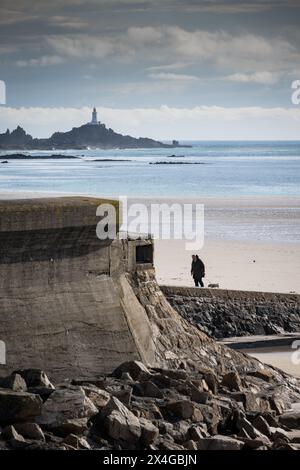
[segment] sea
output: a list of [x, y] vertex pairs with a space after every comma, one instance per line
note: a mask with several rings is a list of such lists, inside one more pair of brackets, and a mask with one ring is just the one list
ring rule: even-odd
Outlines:
[[[41, 155], [39, 160], [10, 160], [6, 163], [0, 164], [0, 193], [19, 193], [20, 195], [33, 192], [46, 193], [117, 197], [121, 196], [153, 198], [193, 198], [210, 197], [225, 200], [231, 198], [236, 200], [248, 196], [265, 197], [276, 196], [278, 201], [287, 196], [292, 199], [300, 196], [300, 141], [195, 141], [180, 143], [191, 145], [191, 148], [125, 149], [106, 150], [98, 149], [18, 152], [34, 155]], [[220, 206], [207, 212], [206, 235], [230, 239], [245, 239], [280, 242], [300, 242], [300, 208], [291, 202], [289, 207], [270, 207], [248, 208], [239, 213], [237, 208], [232, 209]], [[54, 154], [74, 155], [78, 159], [42, 159]], [[0, 162], [4, 160], [4, 155], [12, 152], [0, 151]]]

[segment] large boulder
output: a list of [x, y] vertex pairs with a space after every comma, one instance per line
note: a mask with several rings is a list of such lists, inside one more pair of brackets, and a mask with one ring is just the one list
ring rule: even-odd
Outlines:
[[28, 391], [32, 393], [39, 394], [44, 402], [48, 398], [55, 389], [54, 385], [50, 381], [45, 372], [39, 369], [21, 369], [14, 372], [21, 376], [25, 380]]
[[167, 404], [165, 408], [174, 415], [179, 418], [184, 419], [189, 419], [193, 417], [195, 410], [195, 406], [193, 402], [189, 400], [177, 400], [179, 401], [174, 401]]
[[123, 363], [114, 370], [112, 374], [114, 377], [121, 378], [124, 373], [128, 373], [133, 380], [138, 380], [151, 378], [152, 375], [148, 368], [141, 362], [139, 361], [128, 361]]
[[159, 434], [159, 431], [157, 427], [150, 421], [144, 418], [140, 418], [139, 420], [141, 428], [141, 443], [145, 446], [149, 445], [150, 444], [155, 441]]
[[112, 439], [130, 444], [134, 444], [140, 439], [142, 432], [141, 426], [138, 418], [119, 400], [115, 397], [112, 397], [105, 408], [104, 407], [96, 418], [95, 422], [98, 429], [105, 432]]
[[45, 372], [39, 369], [21, 369], [14, 372], [22, 376], [26, 383], [28, 388], [43, 387], [48, 388], [54, 390], [55, 388], [53, 384], [50, 381]]
[[27, 443], [23, 436], [18, 433], [14, 427], [14, 426], [10, 425], [6, 427], [5, 427], [1, 434], [1, 438], [9, 443], [10, 447], [14, 449], [23, 449], [29, 445], [31, 443]]
[[29, 439], [45, 441], [45, 437], [43, 432], [39, 425], [36, 423], [24, 422], [26, 423], [18, 423], [14, 424], [14, 427], [18, 433], [22, 435], [24, 438]]
[[99, 410], [106, 406], [110, 399], [110, 394], [106, 391], [99, 388], [91, 384], [89, 385], [82, 385], [82, 387], [84, 391], [87, 396]]
[[233, 391], [241, 391], [243, 388], [241, 379], [239, 375], [235, 372], [229, 372], [223, 376], [222, 379], [221, 385], [222, 385], [228, 388]]
[[37, 395], [25, 392], [20, 392], [14, 391], [7, 389], [0, 389], [0, 425], [10, 424], [18, 422], [31, 421], [41, 414], [42, 408], [42, 402], [41, 398]]
[[43, 427], [63, 435], [68, 432], [68, 434], [74, 431], [72, 424], [76, 427], [76, 421], [84, 419], [85, 421], [98, 413], [98, 409], [86, 395], [82, 387], [78, 386], [67, 386], [55, 390], [44, 404], [42, 409], [42, 413], [37, 422]]
[[290, 411], [283, 413], [279, 418], [279, 423], [283, 425], [290, 429], [300, 429], [300, 411]]
[[231, 450], [229, 451], [236, 450], [240, 450], [244, 447], [244, 443], [237, 439], [227, 436], [217, 435], [210, 438], [205, 438], [198, 440], [197, 446], [199, 450]]

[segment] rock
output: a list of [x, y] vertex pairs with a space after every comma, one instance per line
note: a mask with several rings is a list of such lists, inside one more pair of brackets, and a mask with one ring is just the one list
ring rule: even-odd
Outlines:
[[210, 434], [217, 434], [218, 430], [218, 426], [222, 419], [222, 417], [220, 411], [220, 407], [215, 403], [211, 403], [213, 404], [202, 405], [198, 405], [200, 408], [203, 418], [204, 423], [207, 425], [208, 430]]
[[121, 376], [121, 380], [125, 381], [132, 382], [133, 380], [131, 376], [128, 372], [123, 372]]
[[169, 434], [176, 443], [182, 444], [191, 438], [189, 436], [189, 431], [190, 425], [188, 421], [180, 420], [174, 423], [173, 422], [173, 427], [172, 431], [169, 432]]
[[248, 436], [252, 439], [259, 439], [265, 444], [270, 444], [270, 441], [267, 436], [266, 436], [258, 430], [244, 417], [240, 417], [240, 418], [237, 423], [238, 428], [240, 431], [240, 437]]
[[277, 396], [274, 396], [269, 399], [270, 404], [271, 408], [279, 415], [283, 413], [286, 409], [287, 408], [283, 400]]
[[122, 389], [114, 394], [114, 396], [120, 400], [126, 407], [130, 407], [131, 400], [132, 396], [132, 389], [131, 387], [127, 389]]
[[23, 369], [13, 372], [22, 376], [26, 383], [28, 388], [35, 387], [42, 387], [49, 388], [53, 390], [55, 389], [54, 385], [51, 383], [46, 374], [42, 370], [38, 369]]
[[162, 413], [161, 412], [159, 408], [156, 404], [156, 403], [152, 401], [147, 401], [150, 400], [146, 398], [142, 399], [144, 398], [137, 400], [136, 397], [133, 403], [132, 401], [132, 412], [136, 413], [138, 410], [138, 415], [139, 417], [143, 417], [152, 421], [153, 420], [158, 420], [163, 419]]
[[11, 439], [18, 438], [19, 438], [24, 441], [26, 440], [16, 431], [15, 426], [9, 425], [5, 427], [4, 428], [1, 433], [1, 439], [6, 440], [6, 441]]
[[197, 425], [195, 425], [190, 427], [188, 432], [189, 432], [190, 439], [197, 442], [199, 440], [203, 438], [208, 436], [208, 433], [203, 430], [202, 428]]
[[151, 378], [152, 374], [151, 373], [148, 369], [142, 362], [138, 361], [128, 361], [123, 363], [119, 366], [113, 371], [112, 376], [119, 378], [121, 378], [123, 373], [128, 373], [132, 378], [134, 380], [148, 379]]
[[259, 415], [254, 419], [254, 420], [252, 423], [255, 428], [266, 436], [269, 437], [271, 436], [271, 430], [269, 425], [263, 416]]
[[218, 393], [218, 380], [216, 375], [211, 371], [205, 370], [201, 370], [202, 375], [203, 373], [204, 379], [210, 391], [215, 395]]
[[85, 418], [89, 418], [97, 414], [98, 410], [91, 400], [86, 395], [83, 388], [79, 386], [71, 386], [61, 388], [54, 391], [45, 403], [44, 403], [41, 416], [36, 420], [40, 425], [46, 429], [53, 430], [53, 432], [67, 432], [63, 429], [68, 429], [69, 425], [73, 423], [68, 420], [71, 420]]
[[269, 440], [269, 442], [259, 438], [252, 439], [248, 437], [243, 437], [239, 436], [238, 439], [239, 440], [240, 440], [245, 443], [244, 448], [246, 450], [250, 449], [261, 450], [268, 450], [269, 446], [270, 448], [271, 443]]
[[297, 444], [292, 444], [285, 441], [282, 441], [278, 440], [273, 444], [272, 449], [273, 450], [286, 450], [284, 451], [291, 450], [300, 450], [297, 448]]
[[163, 398], [163, 394], [156, 384], [151, 381], [147, 381], [146, 383], [140, 385], [144, 386], [143, 387], [143, 396], [157, 398]]
[[173, 430], [173, 425], [170, 423], [166, 421], [162, 420], [157, 420], [156, 423], [157, 428], [158, 426], [159, 432], [162, 435], [168, 434], [171, 435]]
[[40, 395], [44, 402], [48, 398], [55, 389], [54, 385], [50, 381], [47, 376], [42, 370], [38, 369], [22, 369], [14, 372], [22, 376], [25, 381], [27, 386], [28, 392]]
[[10, 426], [5, 427], [1, 434], [1, 438], [7, 441], [8, 441], [9, 445], [14, 449], [22, 449], [27, 446], [31, 443], [27, 443], [23, 436], [18, 433], [14, 427], [15, 426], [8, 425]]
[[5, 441], [0, 439], [0, 451], [4, 450], [8, 450], [10, 449], [8, 445]]
[[8, 388], [14, 391], [22, 391], [26, 392], [27, 390], [27, 386], [25, 381], [22, 377], [21, 375], [14, 373], [4, 378], [0, 378], [0, 387], [3, 388]]
[[143, 418], [140, 418], [139, 423], [140, 421], [141, 431], [141, 443], [145, 446], [147, 446], [152, 443], [156, 440], [159, 434], [159, 429], [153, 424], [150, 421]]
[[275, 416], [274, 417], [275, 413], [274, 411], [270, 412], [264, 412], [261, 416], [265, 419], [269, 426], [278, 427], [278, 420]]
[[285, 440], [288, 442], [290, 441], [289, 432], [281, 428], [271, 428], [272, 439], [275, 441], [278, 440]]
[[191, 400], [197, 403], [204, 404], [206, 404], [209, 399], [211, 398], [212, 394], [210, 391], [205, 391], [201, 390], [192, 383], [189, 383], [190, 390], [190, 394]]
[[188, 441], [184, 443], [184, 447], [189, 450], [198, 450], [198, 447], [196, 442], [192, 440], [188, 440]]
[[56, 435], [61, 437], [65, 437], [70, 434], [73, 434], [80, 435], [86, 432], [88, 428], [88, 419], [86, 418], [80, 418], [76, 419], [65, 419], [64, 421], [55, 423], [55, 425], [51, 426], [51, 431], [56, 434]]
[[171, 378], [171, 379], [180, 380], [186, 380], [188, 376], [188, 374], [185, 370], [179, 369], [167, 369], [155, 368], [154, 370], [160, 373], [160, 375]]
[[300, 430], [295, 430], [293, 431], [288, 431], [289, 439], [291, 443], [300, 444]]
[[180, 450], [184, 450], [184, 447], [181, 445], [177, 444], [172, 441], [167, 439], [164, 439], [158, 444], [159, 450], [168, 450], [173, 451]]
[[247, 375], [253, 376], [261, 379], [267, 382], [271, 382], [274, 376], [274, 375], [270, 370], [266, 369], [258, 369], [251, 371], [247, 372]]
[[235, 372], [229, 372], [222, 377], [222, 380], [221, 385], [222, 385], [228, 388], [233, 391], [240, 391], [243, 389], [242, 384], [242, 382], [240, 376]]
[[14, 426], [17, 432], [23, 436], [24, 438], [36, 440], [40, 440], [45, 441], [45, 437], [43, 432], [39, 425], [35, 423], [16, 423], [18, 424], [14, 424]]
[[241, 441], [237, 439], [227, 436], [219, 435], [217, 435], [210, 438], [204, 438], [198, 441], [198, 449], [201, 450], [240, 450], [244, 447], [244, 443]]
[[228, 392], [228, 396], [232, 399], [238, 402], [241, 402], [246, 412], [260, 412], [258, 413], [268, 412], [270, 409], [269, 401], [265, 398], [258, 395], [250, 391], [244, 391], [242, 392]]
[[82, 389], [83, 389], [86, 395], [98, 409], [100, 409], [106, 406], [110, 399], [110, 394], [106, 391], [98, 388], [98, 387], [91, 385], [82, 385]]
[[140, 439], [142, 431], [139, 419], [116, 398], [112, 397], [106, 406], [99, 414], [96, 418], [95, 423], [99, 430], [103, 427], [108, 436], [115, 440], [131, 444], [135, 443]]
[[62, 442], [76, 449], [84, 449], [89, 450], [92, 448], [91, 447], [85, 438], [81, 437], [77, 437], [79, 436], [73, 434], [69, 434]]
[[28, 421], [32, 421], [35, 417], [41, 414], [42, 408], [42, 402], [41, 398], [37, 395], [25, 392], [18, 392], [7, 389], [0, 389], [0, 425], [10, 424], [18, 422]]
[[300, 411], [288, 411], [279, 416], [279, 423], [283, 425], [290, 429], [300, 429]]
[[195, 409], [195, 406], [191, 401], [187, 400], [181, 400], [177, 401], [171, 402], [165, 406], [166, 410], [170, 411], [172, 414], [179, 418], [184, 419], [188, 419], [193, 417]]

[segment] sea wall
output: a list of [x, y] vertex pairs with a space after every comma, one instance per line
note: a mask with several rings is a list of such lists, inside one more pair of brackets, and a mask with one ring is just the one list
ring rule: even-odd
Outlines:
[[171, 286], [160, 286], [170, 304], [186, 319], [212, 337], [217, 339], [235, 336], [260, 335], [272, 335], [287, 332], [300, 332], [300, 295], [271, 293], [248, 291], [241, 291], [218, 289], [198, 288], [190, 288]]

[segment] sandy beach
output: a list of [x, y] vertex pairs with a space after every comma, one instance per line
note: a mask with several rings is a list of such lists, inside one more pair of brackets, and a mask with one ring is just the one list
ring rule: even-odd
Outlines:
[[[201, 201], [205, 204], [205, 224], [209, 227], [206, 233], [203, 247], [198, 254], [203, 260], [206, 266], [206, 276], [204, 280], [206, 286], [210, 283], [218, 283], [220, 288], [288, 293], [293, 292], [300, 293], [300, 242], [292, 242], [278, 241], [293, 232], [300, 232], [299, 210], [300, 206], [299, 198], [284, 198], [268, 197], [264, 198], [248, 197], [246, 198], [230, 199], [205, 198]], [[191, 253], [185, 249], [185, 241], [179, 240], [157, 240], [155, 246], [155, 262], [158, 281], [162, 284], [193, 286], [193, 280], [190, 275]], [[271, 233], [277, 241], [271, 240]]]
[[[218, 283], [220, 288], [243, 290], [251, 290], [288, 293], [293, 292], [300, 293], [299, 281], [300, 277], [300, 244], [292, 244], [250, 243], [224, 240], [205, 241], [204, 247], [199, 253], [206, 266], [206, 276], [204, 280], [205, 286], [211, 283]], [[185, 241], [163, 241], [157, 240], [155, 247], [155, 262], [158, 281], [163, 284], [193, 286], [193, 280], [190, 275], [191, 252], [185, 250]]]

